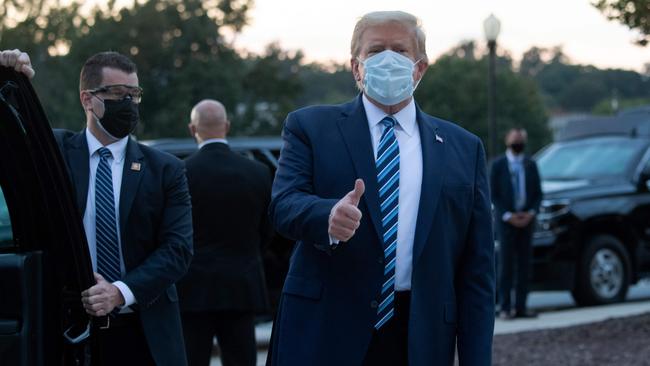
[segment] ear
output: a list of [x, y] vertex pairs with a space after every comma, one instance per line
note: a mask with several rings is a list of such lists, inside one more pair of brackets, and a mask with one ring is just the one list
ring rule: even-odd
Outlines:
[[230, 132], [231, 124], [229, 120], [227, 120], [226, 123], [226, 134]]
[[350, 60], [350, 64], [353, 75], [354, 78], [356, 82], [360, 82], [361, 80], [361, 74], [359, 68], [360, 63], [359, 62], [356, 58], [351, 58]]
[[429, 66], [427, 62], [426, 62], [422, 60], [421, 61], [417, 63], [414, 72], [415, 72], [414, 79], [422, 81], [421, 80]]
[[188, 130], [190, 134], [191, 137], [194, 138], [196, 133], [196, 130], [194, 125], [190, 122], [189, 124], [188, 122]]
[[85, 111], [89, 111], [88, 110], [93, 108], [92, 105], [92, 96], [89, 92], [85, 91], [81, 91], [80, 94], [80, 101]]

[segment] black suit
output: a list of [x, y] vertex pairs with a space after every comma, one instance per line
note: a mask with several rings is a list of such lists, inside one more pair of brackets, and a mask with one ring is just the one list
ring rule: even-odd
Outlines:
[[[119, 206], [121, 247], [126, 273], [121, 280], [130, 288], [137, 302], [132, 307], [140, 324], [135, 324], [138, 333], [144, 336], [153, 360], [158, 365], [186, 365], [186, 360], [178, 304], [177, 292], [174, 284], [187, 271], [192, 255], [192, 231], [189, 196], [183, 163], [171, 155], [152, 149], [129, 140], [126, 148]], [[85, 132], [75, 133], [58, 130], [55, 134], [68, 168], [77, 196], [77, 202], [82, 217], [86, 207], [89, 179], [89, 153]], [[130, 357], [123, 351], [112, 346], [125, 347], [129, 342], [121, 335], [113, 338], [117, 344], [111, 344], [110, 350], [104, 349], [103, 354], [119, 355], [128, 361]], [[101, 337], [102, 331], [95, 330]]]
[[225, 143], [214, 142], [206, 145], [186, 160], [187, 177], [192, 199], [195, 256], [186, 276], [179, 283], [180, 302], [189, 361], [190, 365], [207, 365], [212, 347], [212, 339], [216, 335], [220, 346], [224, 365], [240, 365], [255, 364], [256, 353], [253, 322], [255, 313], [267, 310], [267, 299], [262, 262], [261, 249], [270, 238], [271, 229], [267, 216], [267, 208], [270, 200], [271, 176], [267, 167], [231, 151]]
[[531, 242], [535, 219], [527, 227], [518, 228], [504, 221], [503, 217], [505, 213], [526, 212], [537, 213], [542, 199], [541, 183], [536, 163], [528, 157], [524, 157], [523, 162], [525, 181], [525, 198], [522, 207], [517, 208], [515, 202], [515, 192], [508, 159], [504, 154], [493, 162], [490, 174], [491, 193], [492, 201], [495, 207], [495, 220], [500, 241], [499, 272], [499, 300], [503, 311], [510, 311], [511, 304], [510, 299], [514, 279], [516, 283], [516, 289], [515, 310], [520, 314], [526, 312], [526, 301], [530, 276], [531, 260], [532, 255]]

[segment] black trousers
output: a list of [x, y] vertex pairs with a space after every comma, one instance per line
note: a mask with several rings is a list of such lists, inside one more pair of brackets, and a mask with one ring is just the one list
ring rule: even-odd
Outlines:
[[529, 284], [531, 273], [531, 266], [532, 248], [531, 243], [533, 228], [532, 224], [524, 228], [517, 228], [505, 223], [501, 223], [500, 231], [499, 280], [499, 294], [500, 310], [509, 312], [512, 306], [511, 302], [512, 290], [515, 289], [515, 311], [523, 314], [526, 310], [526, 303], [529, 290]]
[[221, 361], [224, 366], [255, 366], [257, 353], [254, 323], [255, 316], [253, 312], [228, 310], [212, 312], [182, 312], [183, 331], [189, 366], [209, 366], [213, 345], [213, 337], [217, 337], [221, 357]]
[[99, 344], [99, 362], [92, 365], [110, 366], [117, 365], [140, 365], [144, 366], [155, 365], [144, 334], [139, 316], [135, 313], [130, 313], [126, 314], [119, 314], [110, 320], [109, 329], [102, 329], [96, 328], [94, 331], [97, 336], [97, 341]]
[[374, 332], [362, 366], [408, 366], [408, 328], [410, 304], [410, 291], [395, 292], [395, 309], [394, 316], [383, 326]]

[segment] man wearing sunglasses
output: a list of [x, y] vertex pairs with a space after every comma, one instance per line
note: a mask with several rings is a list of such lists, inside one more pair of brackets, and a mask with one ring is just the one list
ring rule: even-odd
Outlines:
[[[97, 284], [82, 292], [81, 300], [87, 313], [96, 317], [94, 333], [100, 343], [99, 365], [185, 365], [186, 361], [175, 283], [186, 273], [192, 254], [192, 230], [190, 201], [183, 163], [174, 157], [143, 146], [129, 138], [139, 120], [138, 106], [142, 97], [142, 90], [139, 86], [136, 66], [130, 59], [116, 52], [103, 52], [90, 57], [83, 66], [80, 77], [80, 100], [85, 112], [86, 127], [82, 132], [54, 131], [76, 192], [77, 202], [83, 221]], [[10, 67], [33, 78], [34, 72], [27, 54], [15, 50], [0, 52], [0, 66]]]

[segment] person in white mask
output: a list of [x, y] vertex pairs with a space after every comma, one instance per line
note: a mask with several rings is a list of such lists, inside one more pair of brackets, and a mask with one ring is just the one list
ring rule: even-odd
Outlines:
[[478, 138], [454, 124], [428, 115], [419, 109], [412, 97], [428, 66], [424, 33], [418, 19], [413, 15], [398, 11], [366, 13], [357, 23], [352, 36], [351, 49], [352, 73], [361, 92], [355, 100], [341, 105], [303, 108], [288, 115], [283, 130], [284, 146], [281, 152], [270, 205], [271, 220], [279, 233], [297, 241], [274, 325], [267, 365], [453, 365], [456, 347], [460, 366], [482, 366], [491, 364], [491, 347], [494, 322], [494, 250], [484, 148]]

